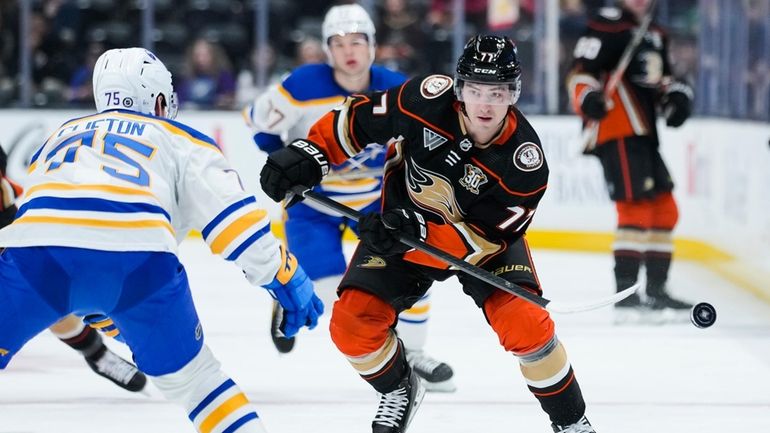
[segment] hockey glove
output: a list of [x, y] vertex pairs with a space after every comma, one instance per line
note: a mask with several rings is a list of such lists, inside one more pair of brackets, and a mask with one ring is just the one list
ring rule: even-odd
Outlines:
[[424, 242], [427, 237], [427, 226], [422, 214], [410, 209], [392, 209], [382, 214], [374, 213], [367, 213], [360, 219], [358, 226], [359, 238], [365, 247], [376, 254], [385, 256], [401, 254], [413, 248], [397, 240], [399, 235], [404, 234]]
[[304, 271], [299, 265], [295, 257], [281, 245], [281, 266], [272, 282], [264, 286], [283, 308], [283, 319], [279, 328], [286, 338], [291, 338], [305, 325], [311, 330], [317, 325], [319, 316], [323, 315], [324, 305], [314, 292], [312, 281], [308, 278]]
[[585, 117], [595, 120], [601, 120], [607, 115], [607, 111], [605, 99], [603, 93], [599, 91], [589, 91], [584, 97], [580, 107], [582, 112]]
[[679, 127], [688, 119], [692, 111], [693, 92], [689, 85], [681, 82], [673, 82], [667, 89], [661, 101], [664, 115], [666, 119], [666, 125], [672, 127]]
[[89, 326], [105, 334], [106, 336], [111, 337], [118, 341], [125, 343], [125, 341], [113, 321], [107, 316], [100, 314], [91, 314], [83, 317], [83, 322]]
[[304, 140], [295, 140], [286, 147], [270, 154], [260, 174], [260, 182], [263, 190], [274, 201], [279, 202], [285, 198], [286, 194], [293, 186], [300, 185], [311, 187], [317, 185], [329, 171], [329, 165], [325, 155], [311, 142]]

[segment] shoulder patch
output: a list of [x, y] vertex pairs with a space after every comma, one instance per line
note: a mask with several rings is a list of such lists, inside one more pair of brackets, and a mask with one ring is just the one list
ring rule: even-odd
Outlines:
[[453, 81], [451, 77], [443, 75], [431, 75], [422, 80], [420, 87], [420, 94], [426, 99], [433, 99], [438, 97], [452, 87]]
[[614, 7], [603, 7], [598, 11], [598, 15], [609, 20], [615, 21], [621, 18], [622, 14], [621, 9]]
[[544, 159], [542, 151], [535, 143], [529, 142], [524, 142], [515, 151], [513, 155], [513, 164], [520, 170], [526, 172], [534, 171], [542, 167]]

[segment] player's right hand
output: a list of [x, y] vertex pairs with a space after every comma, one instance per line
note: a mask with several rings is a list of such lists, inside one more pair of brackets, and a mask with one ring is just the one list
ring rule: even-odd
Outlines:
[[595, 120], [601, 120], [607, 115], [607, 111], [605, 99], [603, 93], [599, 91], [589, 91], [585, 96], [580, 107], [582, 112], [585, 117]]
[[260, 181], [263, 191], [274, 201], [279, 202], [285, 198], [287, 192], [294, 186], [300, 185], [312, 187], [318, 184], [329, 171], [329, 165], [323, 152], [313, 143], [307, 140], [294, 140], [286, 147], [272, 153], [268, 156], [267, 161], [260, 174]]
[[386, 211], [381, 215], [375, 212], [364, 214], [358, 222], [358, 236], [365, 247], [376, 254], [385, 256], [401, 254], [413, 248], [399, 241], [399, 235], [405, 234], [424, 243], [427, 237], [427, 225], [423, 216], [415, 210], [397, 208]]
[[312, 282], [298, 263], [295, 257], [282, 246], [280, 246], [281, 256], [281, 265], [273, 281], [264, 286], [283, 307], [283, 318], [280, 328], [285, 337], [290, 338], [296, 334], [304, 325], [313, 330], [317, 325], [319, 316], [323, 315], [324, 307], [323, 303], [314, 292]]

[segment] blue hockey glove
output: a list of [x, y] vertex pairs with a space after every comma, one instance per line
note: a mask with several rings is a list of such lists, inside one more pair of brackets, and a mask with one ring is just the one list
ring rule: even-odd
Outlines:
[[283, 307], [283, 319], [279, 329], [288, 338], [293, 337], [304, 325], [311, 329], [316, 327], [319, 318], [323, 313], [324, 307], [322, 302], [314, 292], [312, 283], [298, 263], [295, 257], [281, 245], [281, 266], [272, 282], [264, 286]]
[[107, 316], [100, 314], [91, 314], [83, 317], [83, 322], [89, 326], [100, 331], [109, 337], [111, 337], [121, 342], [126, 343], [113, 321]]

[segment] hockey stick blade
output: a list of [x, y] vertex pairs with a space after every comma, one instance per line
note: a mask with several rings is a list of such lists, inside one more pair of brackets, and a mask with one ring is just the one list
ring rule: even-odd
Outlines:
[[639, 282], [609, 297], [582, 304], [570, 304], [557, 301], [552, 301], [547, 305], [546, 309], [551, 312], [567, 314], [595, 310], [607, 306], [612, 305], [630, 296], [642, 287]]
[[[613, 304], [629, 296], [639, 289], [640, 283], [632, 286], [612, 296], [583, 304], [574, 304], [556, 303], [546, 298], [537, 295], [520, 286], [506, 280], [485, 270], [457, 258], [433, 246], [406, 235], [399, 235], [399, 241], [415, 249], [429, 254], [462, 271], [491, 285], [552, 312], [561, 313], [572, 313], [592, 310]], [[358, 221], [361, 217], [361, 213], [334, 200], [310, 190], [303, 186], [295, 186], [287, 195], [287, 200], [298, 194], [306, 199], [335, 211], [348, 218]]]

